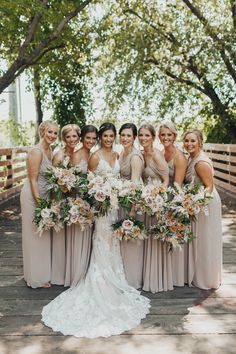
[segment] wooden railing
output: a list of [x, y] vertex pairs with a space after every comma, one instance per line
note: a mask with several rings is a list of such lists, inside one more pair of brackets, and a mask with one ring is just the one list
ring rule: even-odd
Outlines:
[[[0, 201], [8, 199], [11, 196], [20, 191], [24, 180], [26, 177], [26, 157], [29, 147], [20, 147], [16, 148], [0, 148]], [[215, 171], [215, 181], [216, 185], [222, 188], [231, 194], [236, 197], [236, 144], [205, 144], [204, 149], [213, 162]]]
[[11, 196], [20, 191], [24, 180], [27, 174], [26, 171], [26, 158], [29, 147], [18, 147], [16, 148], [0, 148], [0, 201], [6, 200]]
[[216, 186], [218, 186], [222, 188], [231, 194], [235, 197], [236, 195], [236, 144], [205, 144], [204, 149], [213, 162], [215, 173], [215, 182]]

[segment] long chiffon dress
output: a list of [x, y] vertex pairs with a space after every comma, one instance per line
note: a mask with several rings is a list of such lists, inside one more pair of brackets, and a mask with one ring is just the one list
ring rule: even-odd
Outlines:
[[[123, 261], [126, 277], [128, 284], [136, 288], [137, 289], [142, 288], [143, 280], [143, 268], [144, 246], [144, 241], [140, 240], [135, 241], [121, 241], [121, 253]], [[142, 153], [133, 147], [132, 151], [129, 155], [125, 157], [121, 155], [120, 160], [120, 174], [122, 178], [129, 180], [131, 179], [131, 161], [134, 156], [138, 156], [144, 166], [144, 162], [143, 158]], [[122, 209], [120, 211], [120, 218], [123, 218], [125, 215]], [[139, 220], [143, 216], [136, 215]]]
[[[93, 338], [101, 336], [106, 337], [119, 334], [125, 331], [136, 327], [149, 311], [149, 300], [143, 296], [135, 289], [129, 286], [125, 278], [120, 249], [120, 245], [119, 240], [112, 236], [111, 223], [117, 221], [117, 211], [113, 210], [106, 216], [98, 218], [95, 223], [95, 229], [93, 235], [93, 245], [90, 264], [86, 276], [74, 287], [70, 288], [61, 294], [42, 309], [42, 321], [55, 331], [59, 331], [66, 335], [73, 335], [77, 337], [84, 337]], [[109, 172], [115, 175], [119, 174], [119, 165], [117, 159], [114, 168], [107, 161], [101, 158], [97, 168], [97, 173]]]
[[[212, 288], [217, 289], [221, 283], [222, 261], [222, 233], [221, 210], [221, 201], [218, 193], [214, 186], [212, 194], [213, 198], [207, 208], [208, 212], [207, 213], [201, 212], [197, 215], [196, 221], [192, 222], [192, 231], [196, 237], [192, 242], [187, 245], [185, 254], [187, 267], [186, 268], [186, 281], [190, 286], [193, 285], [202, 289], [210, 289]], [[212, 161], [203, 153], [199, 153], [201, 154], [192, 159], [189, 159], [186, 177], [187, 182], [191, 182], [193, 176], [195, 183], [202, 183], [195, 170], [196, 164], [200, 161], [207, 163], [213, 170]]]
[[[172, 267], [172, 256], [167, 244], [162, 241], [156, 239], [150, 238], [145, 240], [144, 247], [144, 259], [143, 282], [143, 290], [150, 291], [154, 293], [162, 291], [173, 290]], [[157, 182], [161, 182], [161, 176], [169, 174], [168, 168], [159, 169], [155, 162], [151, 160], [146, 163], [143, 174], [144, 181], [148, 181], [150, 183]], [[145, 219], [145, 223], [147, 228], [154, 225], [158, 222], [155, 216], [150, 216], [146, 215]]]
[[[29, 178], [25, 182], [21, 192], [20, 198], [22, 215], [22, 237], [23, 259], [23, 264], [24, 278], [28, 286], [34, 288], [41, 287], [45, 284], [51, 281], [51, 242], [50, 231], [44, 231], [40, 237], [37, 232], [37, 228], [33, 222], [34, 211], [36, 207], [36, 204], [32, 194]], [[33, 149], [39, 149], [42, 153], [42, 159], [38, 176], [38, 184], [39, 194], [42, 199], [48, 197], [47, 186], [46, 188], [47, 182], [45, 175], [46, 170], [52, 166], [51, 162], [40, 146], [36, 146], [28, 153], [30, 154]]]
[[[92, 227], [89, 227], [82, 231], [79, 225], [74, 224], [70, 226], [66, 226], [66, 254], [65, 277], [64, 286], [76, 286], [77, 284], [86, 274], [90, 258], [91, 251], [92, 231]], [[86, 160], [81, 160], [78, 166], [83, 173], [87, 173], [88, 168], [88, 164]]]
[[[68, 286], [75, 286], [86, 273], [89, 261], [91, 249], [91, 238], [92, 228], [87, 228], [82, 232], [79, 225], [72, 224], [71, 226], [66, 226], [58, 232], [53, 231], [52, 244], [52, 284]], [[81, 160], [77, 167], [86, 174], [87, 170], [87, 161]]]
[[[176, 286], [184, 286], [184, 246], [182, 246], [182, 248], [173, 249], [172, 254], [172, 269], [173, 285]], [[169, 173], [169, 185], [173, 185], [174, 181], [175, 170], [174, 165], [174, 157], [172, 160], [168, 161]]]

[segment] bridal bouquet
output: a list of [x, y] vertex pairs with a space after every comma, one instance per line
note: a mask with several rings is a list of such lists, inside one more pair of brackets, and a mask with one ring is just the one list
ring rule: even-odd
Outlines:
[[86, 192], [87, 181], [86, 174], [82, 172], [81, 166], [77, 166], [69, 164], [69, 158], [64, 158], [66, 159], [55, 167], [53, 166], [47, 170], [46, 175], [48, 180], [48, 184], [47, 189], [54, 193], [54, 197], [59, 200], [67, 193], [73, 189], [77, 189], [81, 195]]
[[65, 223], [70, 226], [71, 224], [75, 224], [79, 225], [82, 231], [87, 227], [93, 226], [92, 225], [94, 221], [94, 211], [93, 209], [88, 202], [80, 198], [81, 197], [74, 198], [68, 197], [61, 205], [61, 217], [64, 223]]
[[184, 185], [182, 188], [177, 184], [174, 184], [174, 187], [169, 187], [168, 191], [170, 199], [168, 203], [168, 208], [176, 213], [181, 213], [184, 215], [188, 215], [190, 218], [194, 218], [201, 210], [207, 215], [208, 211], [207, 207], [212, 199], [212, 195], [203, 185], [199, 184], [195, 184], [192, 182]]
[[96, 175], [89, 171], [87, 178], [88, 178], [87, 193], [87, 200], [93, 207], [97, 216], [102, 216], [108, 213], [109, 209], [118, 209], [118, 191], [121, 186], [121, 181], [113, 176], [112, 174], [106, 173], [102, 175]]
[[135, 240], [139, 239], [142, 240], [146, 238], [147, 238], [147, 231], [145, 227], [143, 222], [137, 220], [131, 217], [130, 218], [121, 220], [116, 223], [112, 224], [113, 231], [113, 235], [119, 239], [120, 240]]
[[169, 247], [169, 250], [173, 250], [175, 248], [181, 248], [181, 244], [189, 242], [193, 240], [194, 236], [191, 230], [190, 223], [190, 217], [186, 214], [180, 213], [173, 210], [168, 210], [168, 208], [163, 208], [157, 216], [157, 224], [152, 226], [148, 230], [148, 234], [154, 238], [162, 241], [167, 243]]
[[38, 232], [40, 237], [41, 236], [43, 232], [52, 228], [57, 232], [62, 228], [63, 228], [63, 222], [61, 218], [60, 212], [61, 204], [63, 202], [59, 202], [54, 200], [43, 199], [39, 199], [38, 204], [34, 212], [34, 216], [33, 221], [37, 227], [37, 234]]

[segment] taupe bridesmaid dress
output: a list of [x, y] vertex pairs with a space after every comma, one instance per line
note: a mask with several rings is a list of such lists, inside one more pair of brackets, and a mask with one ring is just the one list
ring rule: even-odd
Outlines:
[[[140, 240], [134, 242], [132, 241], [121, 241], [121, 253], [123, 261], [125, 273], [128, 284], [132, 286], [137, 289], [141, 288], [142, 286], [143, 263], [144, 249], [144, 241]], [[133, 147], [132, 151], [129, 155], [125, 157], [121, 155], [119, 162], [120, 162], [120, 174], [122, 178], [129, 180], [131, 179], [131, 161], [133, 156], [138, 156], [141, 160], [144, 166], [144, 162], [142, 154], [140, 151]], [[124, 218], [124, 213], [122, 209], [120, 212], [120, 218]], [[139, 219], [142, 216], [138, 216]]]
[[65, 225], [62, 229], [57, 232], [54, 230], [51, 231], [52, 237], [52, 256], [51, 283], [53, 284], [60, 285], [64, 285], [65, 277], [65, 273], [66, 251], [66, 228]]
[[[176, 286], [184, 286], [184, 244], [181, 249], [173, 249], [172, 254], [172, 269], [173, 285]], [[168, 161], [169, 173], [169, 185], [173, 185], [174, 181], [175, 170], [174, 169], [174, 157], [172, 160]]]
[[[150, 291], [154, 293], [162, 291], [173, 290], [172, 267], [172, 256], [171, 252], [169, 252], [167, 244], [163, 242], [156, 239], [148, 238], [150, 239], [145, 240], [144, 251], [144, 259], [143, 282], [143, 290]], [[146, 165], [143, 174], [144, 181], [149, 181], [150, 184], [154, 181], [161, 182], [161, 176], [169, 173], [168, 169], [164, 169], [160, 170], [152, 159]], [[156, 224], [157, 220], [155, 216], [151, 217], [146, 214], [145, 220], [146, 226], [149, 227]]]
[[[196, 222], [192, 222], [192, 229], [196, 237], [192, 242], [187, 245], [185, 254], [186, 258], [186, 281], [190, 286], [193, 285], [202, 289], [218, 288], [221, 283], [222, 261], [222, 234], [221, 211], [221, 201], [218, 193], [214, 186], [214, 188], [212, 193], [213, 197], [208, 207], [208, 216], [203, 212], [198, 213]], [[195, 170], [195, 165], [200, 161], [206, 162], [213, 170], [212, 162], [204, 153], [200, 153], [196, 158], [189, 159], [186, 177], [187, 182], [191, 182], [193, 176], [195, 183], [202, 183]]]
[[[90, 258], [91, 250], [92, 228], [88, 227], [82, 232], [80, 226], [74, 224], [66, 227], [66, 256], [65, 275], [64, 286], [70, 286], [74, 287], [86, 274], [88, 267]], [[82, 160], [79, 164], [81, 168], [82, 172], [86, 173], [88, 165], [86, 160]]]
[[[22, 236], [23, 260], [24, 278], [28, 286], [34, 288], [41, 287], [45, 284], [51, 281], [51, 244], [50, 231], [44, 231], [40, 237], [38, 233], [36, 233], [37, 229], [33, 222], [34, 211], [37, 206], [33, 197], [29, 180], [27, 179], [22, 189], [20, 197], [22, 216]], [[42, 158], [38, 178], [38, 183], [39, 193], [41, 198], [46, 198], [48, 194], [46, 186], [47, 182], [45, 175], [46, 169], [52, 166], [51, 161], [40, 147], [37, 146], [32, 149], [39, 149], [42, 153]]]
[[[65, 275], [65, 268], [66, 256], [65, 249], [66, 251], [66, 246], [65, 241], [66, 243], [65, 233], [66, 231], [65, 226], [62, 229], [57, 232], [55, 230], [51, 230], [52, 248], [52, 258], [51, 279], [51, 283], [53, 284], [60, 285], [64, 285]], [[66, 156], [63, 152], [60, 158], [62, 162]]]

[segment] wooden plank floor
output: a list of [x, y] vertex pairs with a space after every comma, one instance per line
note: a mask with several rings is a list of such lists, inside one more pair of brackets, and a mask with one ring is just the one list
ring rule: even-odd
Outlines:
[[216, 291], [205, 291], [190, 287], [176, 288], [172, 291], [146, 295], [151, 299], [152, 308], [150, 313], [140, 326], [127, 333], [105, 339], [80, 339], [55, 333], [40, 322], [40, 315], [42, 307], [64, 290], [63, 287], [54, 286], [50, 289], [31, 289], [26, 286], [22, 278], [21, 226], [19, 206], [16, 202], [8, 205], [8, 207], [0, 211], [0, 354], [60, 354], [64, 353], [75, 354], [153, 354], [160, 353], [170, 354], [179, 353], [188, 354], [192, 353], [201, 354], [209, 353], [220, 354], [236, 353], [236, 218], [235, 203], [228, 203], [223, 205], [223, 236], [224, 240], [223, 259], [223, 285]]

